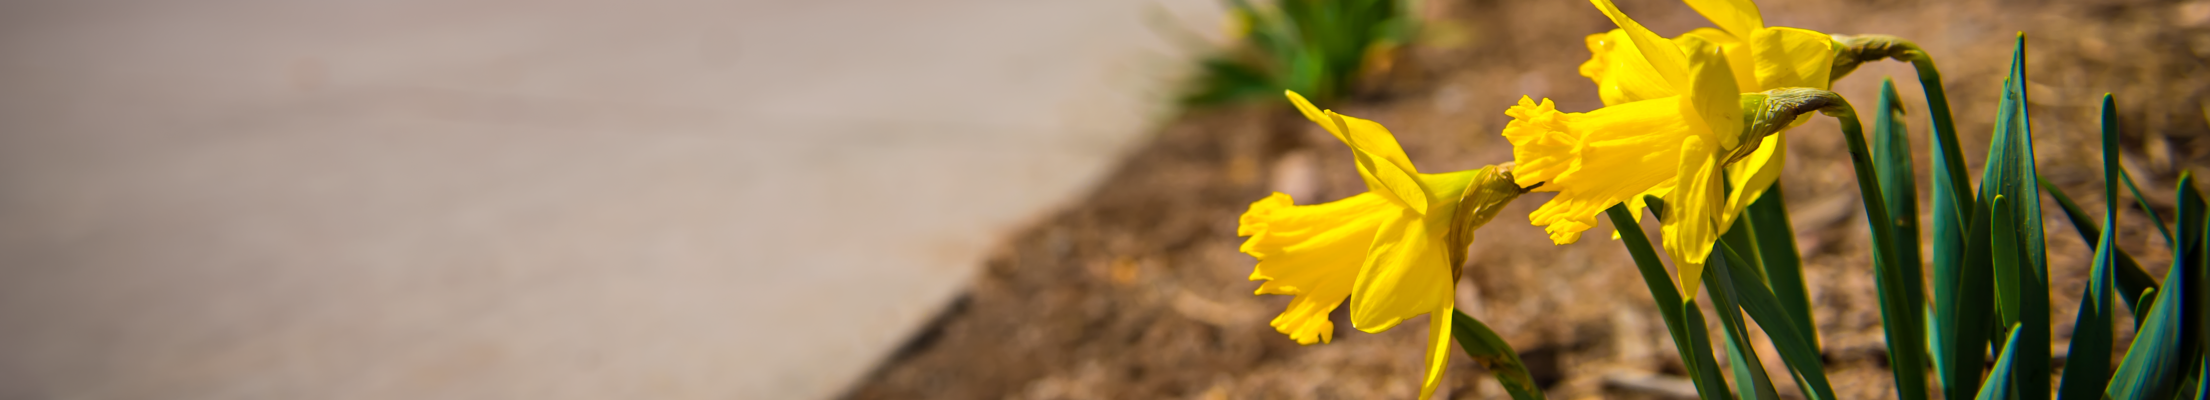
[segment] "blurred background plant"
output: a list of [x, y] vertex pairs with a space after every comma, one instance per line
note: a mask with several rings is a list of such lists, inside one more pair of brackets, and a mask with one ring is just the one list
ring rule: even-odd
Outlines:
[[1277, 0], [1258, 4], [1247, 0], [1233, 0], [1225, 28], [1235, 43], [1225, 51], [1203, 61], [1201, 75], [1184, 101], [1194, 105], [1210, 105], [1254, 101], [1280, 101], [1282, 90], [1291, 90], [1308, 95], [1314, 101], [1324, 106], [1349, 93], [1362, 78], [1385, 73], [1391, 68], [1396, 51], [1411, 39], [1418, 26], [1412, 12], [1412, 0]]

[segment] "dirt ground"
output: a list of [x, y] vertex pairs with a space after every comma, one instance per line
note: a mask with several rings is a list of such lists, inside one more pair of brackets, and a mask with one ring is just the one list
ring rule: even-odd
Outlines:
[[[1364, 190], [1344, 147], [1279, 104], [1190, 111], [1164, 127], [1085, 200], [1008, 238], [959, 300], [847, 396], [853, 399], [1408, 398], [1417, 394], [1424, 322], [1376, 335], [1351, 330], [1338, 308], [1335, 342], [1302, 347], [1267, 326], [1289, 297], [1252, 295], [1252, 258], [1237, 252], [1236, 215], [1272, 190], [1292, 194], [1301, 205], [1339, 199]], [[2210, 3], [2113, 0], [1919, 3], [1892, 1], [1761, 1], [1767, 24], [1849, 34], [1886, 33], [1913, 39], [1940, 61], [1970, 166], [1981, 164], [2014, 33], [2027, 33], [2032, 123], [2040, 171], [2091, 210], [2101, 207], [2094, 124], [2098, 94], [2114, 92], [2122, 112], [2126, 161], [2157, 211], [2169, 219], [2177, 175], [2210, 159], [2204, 104], [2210, 77]], [[1632, 389], [1639, 383], [1679, 384], [1680, 363], [1626, 252], [1597, 228], [1580, 243], [1556, 247], [1522, 217], [1550, 195], [1524, 197], [1478, 233], [1458, 288], [1460, 308], [1498, 330], [1522, 355], [1552, 398], [1667, 398], [1665, 390]], [[1566, 111], [1600, 107], [1593, 85], [1575, 71], [1588, 56], [1581, 37], [1613, 27], [1593, 7], [1582, 1], [1437, 1], [1428, 2], [1425, 17], [1458, 29], [1404, 54], [1393, 71], [1335, 110], [1386, 124], [1424, 171], [1450, 171], [1509, 161], [1503, 110], [1523, 95], [1552, 98]], [[1823, 117], [1793, 131], [1783, 183], [1817, 314], [1815, 318], [1831, 377], [1842, 398], [1892, 398], [1862, 214], [1844, 145], [1833, 119]], [[2055, 204], [2044, 199], [2056, 341], [2066, 341], [2087, 269], [2083, 245]], [[1908, 65], [1883, 61], [1860, 69], [1835, 85], [1860, 110], [1872, 109], [1881, 78], [1895, 77], [1906, 104], [1925, 204], [1926, 107]], [[2170, 258], [2144, 212], [2131, 208], [2122, 215], [2120, 244], [2159, 277]], [[1622, 8], [1663, 35], [1709, 24], [1677, 1], [1623, 1]], [[1439, 398], [1504, 398], [1504, 392], [1460, 354]], [[1780, 365], [1766, 346], [1767, 366]]]

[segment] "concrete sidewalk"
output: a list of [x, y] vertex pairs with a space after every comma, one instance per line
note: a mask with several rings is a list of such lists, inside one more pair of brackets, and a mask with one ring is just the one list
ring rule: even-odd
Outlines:
[[1186, 50], [1163, 38], [1165, 24], [1209, 26], [1219, 13], [1213, 0], [1021, 1], [623, 2], [218, 0], [199, 2], [37, 1], [0, 4], [0, 399], [392, 399], [829, 398], [857, 379], [954, 294], [1001, 232], [1079, 194], [1166, 109], [1169, 79], [1188, 65]]

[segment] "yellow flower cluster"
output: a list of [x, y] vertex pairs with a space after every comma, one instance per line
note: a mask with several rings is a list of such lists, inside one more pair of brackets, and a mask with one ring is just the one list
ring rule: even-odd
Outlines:
[[1372, 334], [1387, 330], [1409, 318], [1426, 313], [1431, 328], [1421, 398], [1433, 393], [1448, 359], [1456, 276], [1473, 231], [1505, 204], [1528, 191], [1558, 193], [1528, 217], [1558, 244], [1572, 243], [1595, 224], [1595, 215], [1623, 202], [1640, 215], [1644, 195], [1664, 198], [1669, 206], [1662, 220], [1665, 247], [1681, 271], [1675, 280], [1691, 298], [1712, 245], [1743, 209], [1771, 186], [1784, 162], [1784, 127], [1745, 129], [1747, 115], [1762, 111], [1766, 90], [1785, 88], [1828, 88], [1838, 45], [1829, 35], [1808, 30], [1764, 26], [1758, 10], [1747, 0], [1686, 0], [1719, 27], [1698, 29], [1667, 40], [1622, 13], [1610, 0], [1591, 0], [1619, 29], [1586, 37], [1592, 57], [1579, 71], [1597, 84], [1605, 107], [1584, 113], [1561, 113], [1551, 101], [1524, 97], [1505, 112], [1514, 119], [1501, 132], [1513, 145], [1513, 162], [1481, 169], [1435, 174], [1420, 173], [1388, 130], [1378, 123], [1317, 108], [1293, 91], [1285, 94], [1304, 116], [1350, 147], [1367, 191], [1338, 201], [1300, 206], [1280, 192], [1255, 202], [1241, 218], [1238, 235], [1249, 237], [1240, 250], [1260, 260], [1249, 279], [1263, 282], [1255, 293], [1296, 296], [1271, 325], [1302, 345], [1331, 341], [1334, 327], [1327, 315], [1348, 299], [1352, 326]]
[[1539, 104], [1525, 97], [1506, 114], [1514, 118], [1502, 134], [1513, 143], [1518, 183], [1558, 194], [1529, 216], [1532, 223], [1545, 226], [1555, 244], [1573, 243], [1594, 224], [1597, 213], [1623, 202], [1639, 216], [1644, 195], [1666, 199], [1669, 211], [1662, 222], [1665, 248], [1680, 269], [1677, 281], [1687, 298], [1692, 298], [1713, 243], [1731, 226], [1734, 217], [1772, 185], [1785, 161], [1785, 134], [1744, 135], [1744, 103], [1759, 104], [1765, 90], [1795, 87], [1827, 89], [1838, 44], [1827, 34], [1801, 29], [1763, 26], [1761, 15], [1748, 0], [1690, 0], [1686, 2], [1721, 28], [1701, 28], [1671, 39], [1660, 37], [1620, 11], [1610, 0], [1591, 1], [1620, 28], [1586, 38], [1593, 57], [1579, 71], [1596, 83], [1606, 107], [1586, 113], [1560, 113], [1547, 99]]

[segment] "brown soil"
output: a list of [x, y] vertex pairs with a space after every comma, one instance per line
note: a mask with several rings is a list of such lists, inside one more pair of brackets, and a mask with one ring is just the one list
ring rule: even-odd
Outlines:
[[[1288, 301], [1287, 296], [1252, 296], [1251, 258], [1237, 252], [1236, 215], [1272, 190], [1288, 192], [1307, 205], [1365, 191], [1342, 144], [1279, 105], [1192, 111], [1166, 126], [1084, 201], [1008, 239], [960, 300], [850, 393], [849, 398], [1066, 399], [1201, 398], [1408, 398], [1417, 394], [1424, 322], [1374, 335], [1350, 329], [1339, 308], [1334, 343], [1301, 347], [1266, 324]], [[1981, 164], [2014, 31], [2029, 33], [2029, 76], [2039, 169], [2090, 209], [2101, 207], [2094, 118], [2098, 94], [2117, 93], [2125, 130], [2126, 160], [2156, 209], [2169, 219], [2176, 175], [2210, 158], [2203, 99], [2210, 82], [2210, 4], [2120, 0], [1921, 3], [1900, 1], [1762, 1], [1767, 23], [1838, 33], [1887, 33], [1913, 39], [1940, 61], [1970, 165]], [[1550, 195], [1526, 196], [1478, 234], [1459, 285], [1460, 308], [1490, 325], [1516, 347], [1553, 398], [1649, 397], [1616, 384], [1633, 377], [1678, 375], [1681, 368], [1650, 298], [1621, 246], [1596, 229], [1580, 243], [1556, 247], [1522, 217]], [[1575, 71], [1588, 56], [1581, 37], [1612, 28], [1594, 8], [1581, 1], [1434, 1], [1425, 13], [1464, 32], [1455, 48], [1416, 47], [1379, 83], [1335, 110], [1388, 125], [1423, 171], [1450, 171], [1509, 161], [1502, 111], [1524, 94], [1555, 99], [1565, 111], [1598, 108], [1594, 86]], [[1831, 117], [1794, 129], [1783, 186], [1797, 230], [1829, 374], [1843, 398], [1891, 398], [1864, 223], [1843, 141]], [[2067, 340], [2086, 270], [2082, 244], [2054, 203], [2044, 201], [2057, 341]], [[1893, 76], [1906, 101], [1923, 192], [1926, 161], [1924, 103], [1908, 65], [1885, 62], [1866, 66], [1835, 85], [1860, 111], [1873, 108], [1881, 77]], [[2159, 277], [2170, 257], [2144, 212], [2125, 211], [2119, 243]], [[1676, 1], [1624, 1], [1621, 7], [1663, 35], [1708, 23]], [[1502, 398], [1502, 389], [1460, 354], [1441, 398]], [[1780, 365], [1767, 346], [1766, 366]]]

